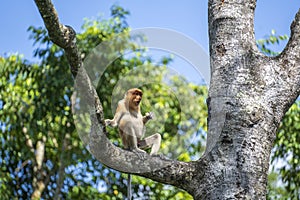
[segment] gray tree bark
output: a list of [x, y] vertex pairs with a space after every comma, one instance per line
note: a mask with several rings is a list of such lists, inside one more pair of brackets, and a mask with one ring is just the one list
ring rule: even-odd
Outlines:
[[[265, 199], [266, 195], [267, 175], [271, 150], [278, 126], [285, 113], [300, 93], [300, 9], [291, 26], [291, 37], [285, 49], [279, 56], [270, 58], [265, 56], [258, 51], [255, 41], [253, 23], [256, 0], [208, 0], [211, 71], [211, 79], [208, 102], [209, 113], [208, 124], [209, 124], [207, 146], [205, 153], [199, 160], [187, 163], [150, 156], [145, 160], [141, 161], [135, 154], [121, 149], [112, 145], [106, 137], [106, 132], [103, 120], [103, 112], [101, 103], [84, 69], [81, 68], [82, 64], [79, 50], [76, 45], [75, 33], [71, 27], [65, 26], [60, 23], [56, 12], [50, 0], [35, 0], [50, 36], [53, 42], [65, 50], [74, 77], [81, 76], [80, 83], [84, 89], [84, 95], [91, 103], [95, 112], [91, 115], [92, 129], [90, 147], [96, 158], [110, 167], [123, 172], [128, 172], [147, 177], [160, 182], [174, 185], [187, 191], [197, 199]], [[122, 168], [116, 163], [123, 163]]]

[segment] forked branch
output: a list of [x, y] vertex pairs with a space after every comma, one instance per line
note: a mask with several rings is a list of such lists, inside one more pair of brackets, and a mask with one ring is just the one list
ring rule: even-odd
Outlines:
[[187, 181], [194, 177], [196, 173], [196, 163], [187, 163], [169, 160], [158, 157], [149, 156], [144, 160], [140, 159], [137, 155], [131, 152], [125, 151], [115, 146], [107, 139], [102, 105], [95, 89], [92, 84], [90, 79], [84, 68], [82, 67], [83, 63], [80, 56], [80, 52], [76, 44], [76, 34], [72, 27], [61, 24], [59, 21], [58, 15], [51, 0], [35, 0], [35, 2], [43, 19], [51, 40], [65, 51], [73, 76], [75, 80], [75, 84], [80, 85], [81, 96], [85, 98], [85, 102], [88, 102], [91, 106], [93, 110], [90, 114], [91, 124], [91, 129], [89, 145], [89, 149], [98, 160], [109, 167], [124, 172], [134, 173], [158, 181], [180, 187], [183, 189], [187, 189], [188, 185], [183, 186], [182, 184], [178, 185], [180, 183], [185, 180]]
[[290, 30], [291, 28], [291, 33], [290, 38], [286, 47], [280, 56], [280, 63], [282, 67], [282, 70], [286, 70], [286, 72], [288, 75], [288, 80], [286, 80], [286, 82], [290, 89], [291, 93], [287, 99], [290, 100], [290, 104], [292, 104], [300, 94], [300, 9], [299, 9], [296, 15], [294, 20], [291, 25]]

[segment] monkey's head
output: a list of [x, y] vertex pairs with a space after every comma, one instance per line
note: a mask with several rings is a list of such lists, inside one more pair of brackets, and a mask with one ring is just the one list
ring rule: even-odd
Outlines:
[[130, 109], [134, 109], [133, 110], [137, 111], [139, 110], [139, 106], [142, 99], [142, 96], [143, 94], [141, 90], [137, 88], [131, 88], [133, 89], [129, 89], [126, 94], [126, 99]]

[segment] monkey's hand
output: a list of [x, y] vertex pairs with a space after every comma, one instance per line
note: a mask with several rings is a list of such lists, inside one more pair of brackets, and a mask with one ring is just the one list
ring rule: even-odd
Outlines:
[[147, 112], [143, 118], [143, 120], [144, 124], [150, 120], [154, 118], [154, 113], [152, 112]]
[[152, 112], [147, 112], [145, 115], [145, 117], [149, 120], [154, 118], [154, 113]]
[[116, 127], [117, 126], [117, 122], [116, 124], [114, 120], [106, 119], [105, 122], [106, 127], [107, 126]]

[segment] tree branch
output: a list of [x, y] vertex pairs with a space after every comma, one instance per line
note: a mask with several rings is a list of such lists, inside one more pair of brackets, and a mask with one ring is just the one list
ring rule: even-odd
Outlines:
[[[282, 69], [286, 70], [289, 76], [287, 77], [290, 79], [286, 80], [286, 81], [290, 88], [292, 93], [288, 99], [291, 99], [292, 104], [295, 100], [300, 94], [300, 53], [299, 55], [300, 49], [300, 9], [299, 9], [296, 15], [294, 20], [291, 25], [290, 30], [291, 28], [291, 35], [287, 45], [281, 55], [279, 56]], [[292, 96], [293, 98], [290, 97]]]
[[77, 71], [82, 65], [82, 58], [81, 60], [79, 49], [77, 48], [76, 41], [76, 33], [72, 27], [63, 25], [59, 21], [58, 15], [51, 1], [52, 0], [35, 0], [35, 2], [37, 6], [46, 27], [48, 31], [48, 33], [53, 43], [57, 44], [59, 46], [64, 49], [68, 60], [71, 67], [71, 70], [74, 77], [76, 77], [77, 73]]
[[[105, 134], [107, 134], [104, 124], [104, 120], [103, 109], [99, 98], [96, 91], [91, 82], [86, 72], [82, 66], [81, 54], [77, 46], [76, 41], [76, 33], [72, 27], [63, 25], [59, 21], [58, 15], [51, 0], [35, 0], [35, 2], [41, 15], [43, 19], [49, 35], [52, 41], [59, 46], [64, 49], [70, 66], [73, 77], [77, 80], [80, 80], [80, 82], [77, 81], [76, 84], [80, 84], [84, 89], [85, 95], [81, 95], [87, 99], [91, 99], [95, 101], [92, 102], [97, 118], [97, 122], [102, 125], [100, 130]], [[78, 76], [79, 69], [81, 73], [80, 73], [79, 77]]]
[[53, 42], [64, 49], [65, 49], [72, 45], [72, 41], [74, 40], [75, 36], [74, 32], [71, 27], [66, 26], [60, 23], [58, 17], [57, 13], [51, 1], [52, 0], [35, 0], [35, 2], [44, 21], [46, 27], [48, 31], [50, 37]]
[[70, 137], [71, 137], [69, 133], [65, 134], [64, 133], [61, 149], [61, 153], [58, 164], [59, 165], [58, 172], [57, 170], [58, 176], [56, 182], [57, 187], [56, 187], [53, 199], [59, 199], [59, 194], [60, 196], [62, 185], [63, 187], [64, 177], [65, 179], [64, 173], [66, 165], [65, 158], [66, 160], [66, 156], [67, 146], [68, 146]]
[[33, 181], [34, 189], [33, 193], [32, 194], [32, 199], [40, 199], [43, 192], [46, 186], [44, 181], [45, 175], [44, 177], [43, 166], [43, 162], [45, 154], [45, 142], [46, 138], [44, 136], [42, 140], [37, 141], [36, 148], [35, 162], [36, 164], [34, 168], [34, 172], [36, 173], [36, 176]]
[[63, 25], [59, 22], [58, 15], [51, 1], [52, 0], [34, 0], [43, 19], [51, 40], [56, 44], [64, 49], [68, 60], [75, 83], [78, 87], [80, 95], [92, 110], [90, 114], [91, 128], [89, 135], [88, 147], [91, 153], [102, 163], [121, 172], [132, 173], [165, 183], [174, 185], [188, 190], [188, 183], [184, 187], [183, 184], [178, 185], [178, 182], [187, 182], [183, 180], [189, 180], [196, 175], [196, 167], [195, 163], [185, 163], [146, 155], [146, 159], [139, 158], [134, 152], [126, 151], [113, 145], [106, 136], [107, 134], [104, 121], [103, 109], [100, 100], [94, 87], [93, 86], [89, 77], [82, 65], [83, 65], [79, 50], [76, 44], [76, 35], [72, 27]]

